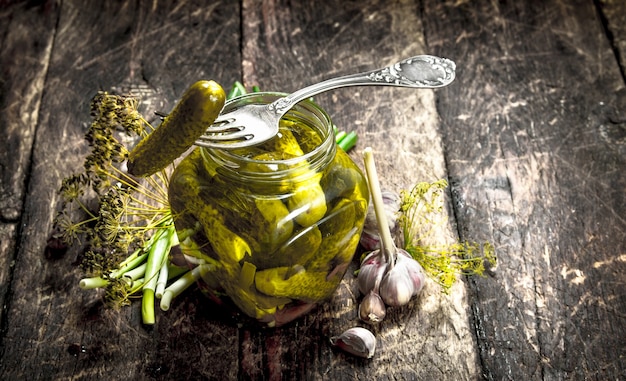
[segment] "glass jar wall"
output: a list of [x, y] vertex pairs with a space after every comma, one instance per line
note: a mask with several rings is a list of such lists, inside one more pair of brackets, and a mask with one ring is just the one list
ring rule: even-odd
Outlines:
[[[282, 118], [278, 135], [262, 145], [236, 150], [196, 148], [177, 167], [170, 180], [169, 196], [181, 247], [192, 264], [204, 263], [203, 288], [217, 300], [228, 300], [246, 315], [268, 326], [278, 326], [299, 317], [332, 296], [344, 275], [356, 249], [367, 209], [369, 196], [364, 176], [348, 155], [336, 146], [331, 120], [326, 113], [313, 102], [307, 101], [298, 104]], [[270, 103], [283, 95], [272, 93], [253, 93], [227, 102], [226, 111], [251, 103]]]

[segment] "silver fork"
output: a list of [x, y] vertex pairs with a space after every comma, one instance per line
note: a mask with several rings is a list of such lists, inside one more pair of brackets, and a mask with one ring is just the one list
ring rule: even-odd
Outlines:
[[324, 92], [341, 87], [370, 85], [418, 88], [436, 88], [446, 86], [454, 80], [456, 66], [454, 62], [448, 59], [429, 55], [419, 55], [411, 58], [404, 59], [387, 67], [372, 71], [329, 79], [301, 89], [269, 104], [258, 105], [254, 104], [245, 105], [232, 111], [220, 115], [215, 121], [195, 143], [196, 145], [210, 148], [233, 149], [257, 145], [270, 139], [277, 134], [279, 127], [279, 121], [294, 105], [303, 100]]

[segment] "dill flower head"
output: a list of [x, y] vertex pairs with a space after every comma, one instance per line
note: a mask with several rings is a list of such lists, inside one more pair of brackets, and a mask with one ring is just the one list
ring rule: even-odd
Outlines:
[[84, 240], [88, 248], [82, 257], [81, 266], [84, 272], [92, 276], [98, 276], [107, 280], [105, 299], [116, 305], [127, 305], [130, 286], [125, 282], [108, 276], [130, 252], [142, 246], [153, 233], [157, 225], [161, 228], [172, 223], [167, 198], [168, 173], [163, 171], [139, 182], [124, 172], [122, 164], [128, 156], [129, 149], [117, 138], [122, 134], [138, 138], [145, 134], [147, 128], [153, 129], [137, 110], [138, 102], [136, 98], [100, 92], [93, 99], [90, 106], [92, 121], [84, 137], [90, 148], [83, 164], [83, 171], [72, 175], [62, 180], [60, 191], [62, 198], [62, 208], [55, 220], [55, 227], [63, 241], [69, 245]]

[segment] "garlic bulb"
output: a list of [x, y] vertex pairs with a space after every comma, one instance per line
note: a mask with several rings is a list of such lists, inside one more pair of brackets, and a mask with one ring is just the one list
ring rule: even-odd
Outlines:
[[376, 291], [372, 290], [365, 296], [359, 306], [359, 316], [362, 321], [372, 324], [378, 323], [382, 321], [386, 315], [386, 308], [384, 303], [381, 297]]
[[331, 344], [351, 354], [361, 357], [368, 358], [372, 358], [375, 352], [376, 344], [376, 338], [369, 330], [359, 327], [355, 327], [347, 330], [340, 335], [331, 337], [330, 340]]
[[[370, 203], [366, 216], [363, 229], [360, 240], [361, 246], [367, 250], [375, 250], [380, 248], [380, 233], [374, 206]], [[391, 232], [395, 232], [397, 228], [397, 222], [400, 206], [401, 204], [400, 197], [397, 193], [387, 190], [381, 192], [387, 222]]]
[[363, 295], [367, 295], [371, 290], [378, 290], [378, 287], [387, 267], [383, 256], [380, 250], [375, 250], [367, 255], [362, 262], [357, 277], [359, 289]]
[[[404, 250], [397, 248], [391, 234], [388, 218], [387, 207], [382, 194], [371, 147], [367, 147], [363, 152], [366, 172], [375, 215], [379, 228], [381, 240], [381, 248], [376, 256], [368, 257], [363, 262], [361, 268], [367, 267], [359, 281], [359, 287], [362, 293], [366, 294], [373, 290], [377, 291], [385, 304], [391, 306], [399, 306], [407, 304], [413, 296], [417, 295], [421, 291], [424, 282], [423, 271], [418, 263]], [[380, 268], [384, 267], [384, 274], [378, 284]]]

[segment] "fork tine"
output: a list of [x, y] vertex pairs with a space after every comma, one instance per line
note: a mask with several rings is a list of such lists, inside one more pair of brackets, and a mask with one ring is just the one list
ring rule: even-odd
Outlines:
[[243, 128], [237, 131], [218, 134], [213, 134], [212, 130], [206, 132], [210, 132], [210, 134], [205, 133], [197, 140], [202, 141], [219, 141], [223, 142], [232, 141], [244, 141], [252, 139], [254, 136], [253, 134], [244, 132]]
[[238, 132], [243, 131], [245, 127], [244, 126], [222, 125], [215, 126], [217, 125], [213, 124], [207, 128], [205, 132], [205, 134], [209, 134], [230, 133], [234, 133]]
[[222, 119], [218, 118], [207, 128], [207, 132], [214, 133], [220, 133], [225, 132], [242, 130], [245, 127], [239, 126], [234, 125], [237, 119], [233, 118], [226, 118]]
[[245, 148], [251, 146], [248, 140], [241, 141], [227, 142], [212, 141], [206, 140], [208, 141], [197, 140], [194, 145], [207, 148], [230, 149], [234, 149]]
[[232, 118], [222, 118], [218, 117], [217, 120], [216, 118], [212, 124], [212, 126], [220, 125], [218, 126], [221, 126], [231, 124], [235, 122], [235, 118], [231, 117]]

